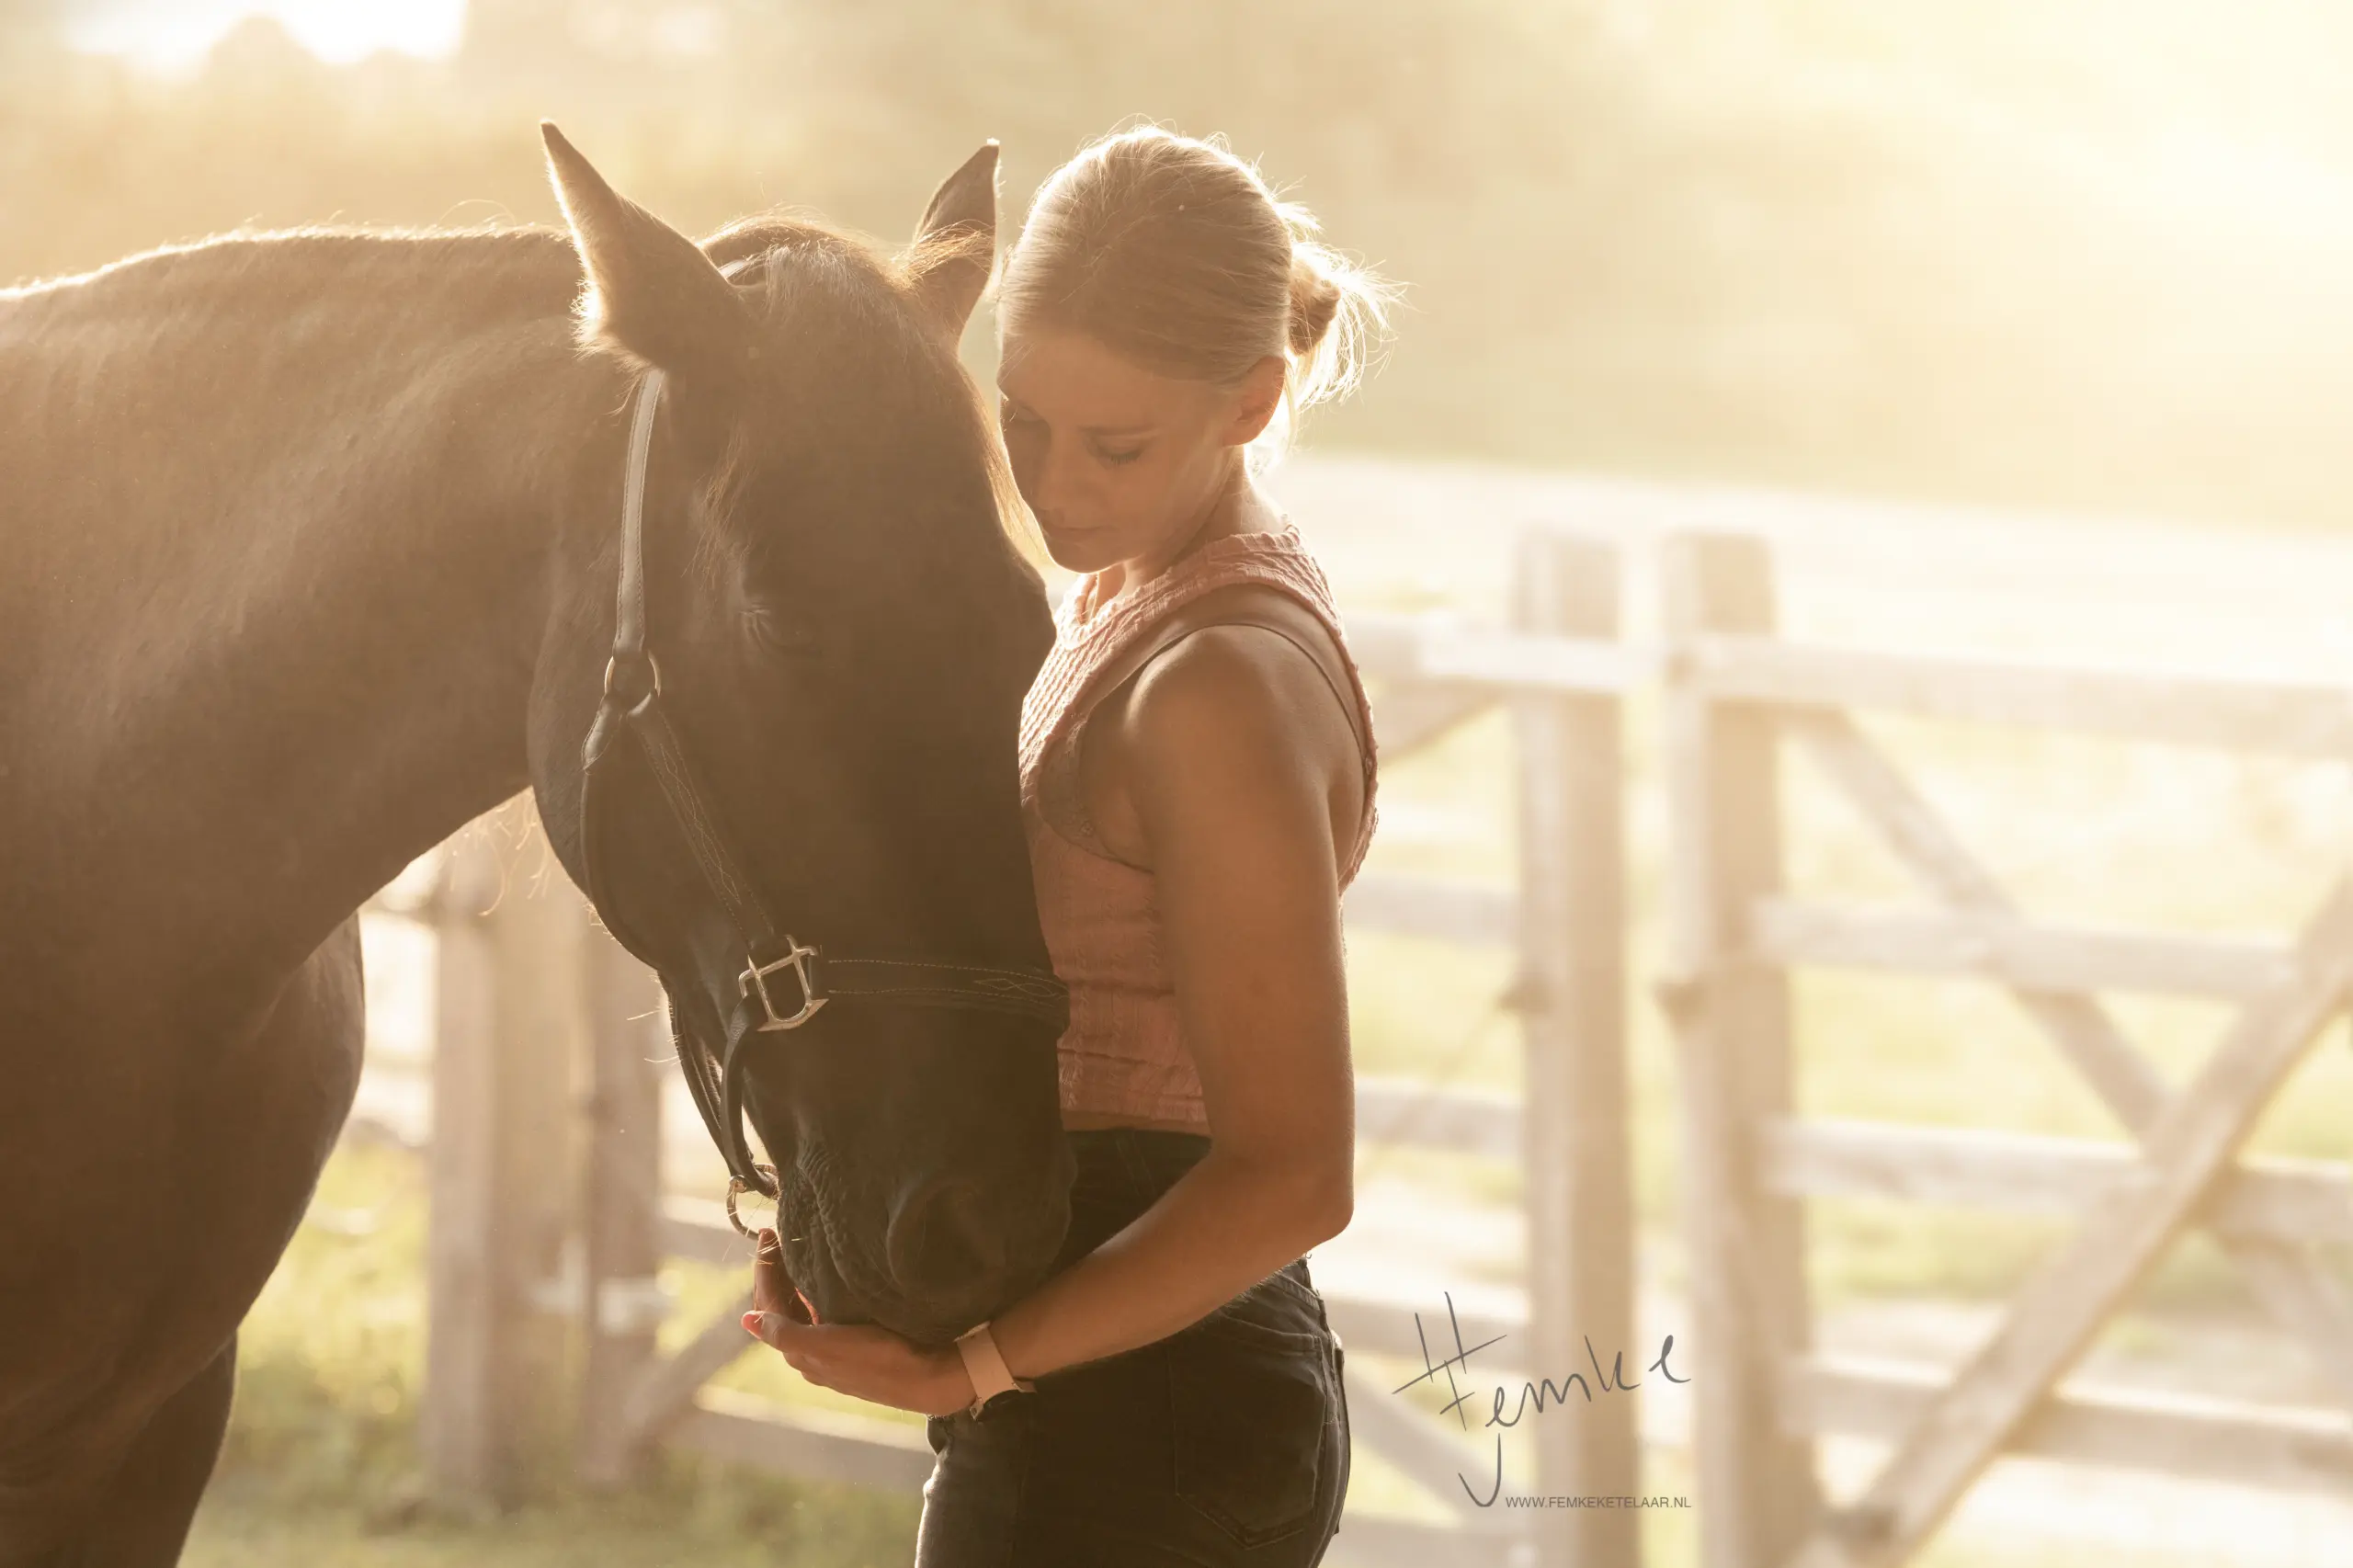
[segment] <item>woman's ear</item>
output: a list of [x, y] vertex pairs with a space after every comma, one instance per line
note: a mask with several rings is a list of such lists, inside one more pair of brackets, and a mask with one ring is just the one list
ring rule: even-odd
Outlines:
[[1262, 357], [1249, 370], [1238, 388], [1238, 401], [1234, 416], [1222, 439], [1222, 445], [1245, 446], [1266, 429], [1280, 402], [1289, 368], [1287, 359], [1274, 354]]

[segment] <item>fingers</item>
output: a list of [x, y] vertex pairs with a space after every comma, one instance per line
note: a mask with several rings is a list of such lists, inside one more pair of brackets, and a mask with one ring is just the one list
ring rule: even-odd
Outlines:
[[835, 1386], [824, 1360], [813, 1354], [808, 1336], [817, 1332], [779, 1312], [745, 1312], [741, 1322], [745, 1331], [778, 1351], [790, 1367], [803, 1379], [823, 1388]]
[[772, 1229], [762, 1229], [756, 1237], [753, 1286], [753, 1306], [756, 1312], [775, 1312], [784, 1311], [784, 1299], [790, 1292], [789, 1281], [783, 1267], [779, 1239]]
[[780, 1314], [796, 1324], [813, 1324], [817, 1319], [805, 1296], [798, 1289], [786, 1268], [779, 1239], [773, 1229], [762, 1229], [756, 1240], [753, 1289], [755, 1312]]
[[795, 1335], [801, 1326], [780, 1312], [754, 1311], [743, 1313], [742, 1324], [745, 1330], [767, 1344], [786, 1353], [788, 1359], [799, 1369], [801, 1365], [801, 1358], [808, 1352], [806, 1343]]
[[834, 1359], [820, 1349], [818, 1335], [838, 1330], [823, 1330], [778, 1312], [748, 1312], [740, 1320], [746, 1332], [776, 1350], [794, 1370], [810, 1382], [831, 1389], [837, 1386]]

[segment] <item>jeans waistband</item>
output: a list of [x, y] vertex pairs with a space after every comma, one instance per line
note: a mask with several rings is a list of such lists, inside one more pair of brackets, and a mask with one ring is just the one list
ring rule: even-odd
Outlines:
[[1211, 1151], [1211, 1139], [1206, 1134], [1135, 1127], [1114, 1127], [1065, 1132], [1081, 1172], [1102, 1183], [1156, 1198]]
[[1141, 1128], [1116, 1127], [1069, 1131], [1064, 1134], [1074, 1161], [1069, 1228], [1056, 1268], [1066, 1267], [1093, 1250], [1144, 1212], [1209, 1151], [1211, 1140], [1205, 1135]]

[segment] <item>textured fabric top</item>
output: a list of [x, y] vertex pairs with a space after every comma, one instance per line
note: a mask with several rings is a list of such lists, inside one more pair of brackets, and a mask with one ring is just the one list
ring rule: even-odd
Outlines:
[[1058, 1046], [1062, 1109], [1208, 1127], [1198, 1074], [1183, 1037], [1163, 949], [1154, 875], [1110, 855], [1087, 822], [1074, 785], [1078, 742], [1089, 711], [1105, 693], [1085, 691], [1090, 678], [1182, 604], [1214, 589], [1246, 581], [1273, 585], [1302, 602], [1324, 626], [1347, 674], [1365, 771], [1364, 812], [1354, 846], [1339, 870], [1337, 888], [1345, 891], [1358, 872], [1377, 826], [1377, 760], [1370, 708], [1324, 574], [1293, 523], [1286, 518], [1279, 529], [1230, 535], [1203, 545], [1125, 597], [1102, 605], [1103, 574], [1091, 573], [1074, 583], [1055, 611], [1056, 639], [1024, 701], [1019, 740], [1021, 797], [1043, 933], [1055, 970], [1070, 988], [1070, 1023]]

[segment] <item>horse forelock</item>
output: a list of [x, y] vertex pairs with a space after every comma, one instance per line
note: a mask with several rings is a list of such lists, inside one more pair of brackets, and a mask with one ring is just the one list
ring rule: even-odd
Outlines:
[[[998, 541], [1015, 557], [1036, 566], [1043, 557], [1042, 543], [1024, 526], [1028, 514], [995, 431], [994, 410], [914, 292], [923, 270], [980, 242], [968, 235], [918, 243], [895, 255], [884, 254], [858, 233], [801, 215], [766, 214], [732, 223], [700, 242], [705, 254], [721, 266], [777, 252], [776, 265], [745, 268], [736, 278], [756, 299], [756, 321], [771, 340], [770, 360], [789, 378], [813, 363], [830, 375], [857, 377], [860, 384], [835, 406], [885, 407], [915, 421], [894, 431], [894, 441], [945, 449], [983, 471]], [[709, 495], [717, 513], [741, 495], [766, 455], [756, 430], [735, 431]], [[712, 540], [714, 549], [740, 548], [746, 540]]]

